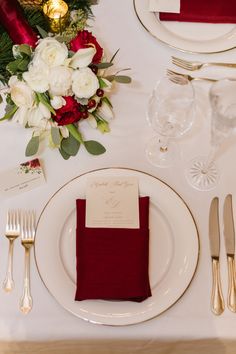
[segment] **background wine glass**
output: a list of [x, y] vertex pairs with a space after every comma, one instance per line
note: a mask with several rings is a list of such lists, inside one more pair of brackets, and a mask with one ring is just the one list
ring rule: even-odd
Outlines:
[[202, 156], [194, 158], [187, 166], [186, 175], [188, 182], [194, 187], [199, 190], [211, 190], [217, 185], [220, 175], [219, 170], [215, 162], [217, 153], [222, 144], [236, 129], [236, 80], [222, 79], [213, 84], [210, 89], [209, 95], [212, 112], [211, 115], [211, 148], [208, 156]]
[[149, 162], [154, 165], [160, 167], [169, 167], [177, 157], [178, 153], [178, 148], [173, 138], [179, 138], [191, 128], [194, 118], [195, 113], [194, 100], [194, 90], [192, 85], [189, 81], [184, 85], [176, 84], [165, 77], [159, 81], [158, 81], [152, 93], [148, 103], [147, 116], [149, 122], [153, 129], [158, 135], [154, 136], [148, 143], [146, 147], [146, 156]]

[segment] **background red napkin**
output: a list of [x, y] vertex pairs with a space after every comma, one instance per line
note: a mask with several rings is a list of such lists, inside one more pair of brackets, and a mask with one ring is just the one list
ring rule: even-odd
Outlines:
[[236, 23], [236, 0], [181, 0], [180, 14], [170, 13], [160, 13], [160, 20], [171, 21], [199, 22], [220, 23]]
[[149, 197], [139, 197], [139, 205], [140, 229], [89, 228], [85, 227], [86, 200], [82, 199], [76, 200], [77, 216], [76, 250], [77, 262], [77, 287], [75, 296], [75, 300], [96, 299], [142, 301], [151, 295], [148, 271], [149, 249], [149, 231], [148, 227], [149, 211]]

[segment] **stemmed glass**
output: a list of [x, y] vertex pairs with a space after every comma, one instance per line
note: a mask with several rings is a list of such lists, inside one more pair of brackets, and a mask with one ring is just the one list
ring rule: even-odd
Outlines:
[[147, 143], [146, 150], [146, 156], [149, 162], [154, 165], [160, 167], [170, 167], [177, 156], [178, 148], [173, 138], [179, 138], [187, 132], [191, 127], [195, 116], [194, 99], [194, 90], [191, 82], [187, 81], [185, 85], [180, 85], [170, 81], [166, 76], [159, 81], [157, 83], [148, 102], [147, 115], [148, 120], [154, 130], [159, 134], [155, 136]]
[[210, 102], [212, 111], [211, 116], [211, 148], [208, 156], [194, 158], [187, 166], [186, 175], [188, 182], [197, 189], [204, 191], [213, 189], [217, 185], [219, 178], [219, 171], [215, 162], [217, 153], [222, 144], [236, 129], [236, 80], [222, 79], [212, 85], [209, 94]]

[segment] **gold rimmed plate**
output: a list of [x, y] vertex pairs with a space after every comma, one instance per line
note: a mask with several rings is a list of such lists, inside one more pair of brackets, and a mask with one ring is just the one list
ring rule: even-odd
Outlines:
[[236, 47], [236, 24], [221, 24], [201, 23], [169, 21], [159, 21], [159, 13], [151, 12], [149, 10], [149, 0], [133, 0], [135, 12], [140, 22], [147, 31], [160, 41], [176, 49], [193, 53], [214, 53], [226, 51]]
[[[40, 216], [37, 227], [35, 243], [35, 255], [37, 267], [42, 280], [49, 291], [61, 306], [80, 318], [94, 323], [119, 326], [133, 324], [145, 321], [159, 315], [173, 305], [185, 292], [194, 276], [198, 261], [199, 253], [199, 240], [197, 227], [193, 217], [188, 207], [181, 197], [170, 187], [159, 179], [140, 171], [123, 168], [108, 168], [91, 171], [81, 175], [70, 181], [58, 190], [50, 199], [44, 208]], [[150, 259], [149, 270], [152, 296], [141, 303], [126, 301], [87, 300], [78, 302], [74, 301], [76, 286], [76, 255], [75, 244], [76, 212], [75, 199], [80, 198], [85, 198], [86, 183], [89, 176], [116, 176], [133, 176], [138, 179], [140, 195], [150, 195]]]

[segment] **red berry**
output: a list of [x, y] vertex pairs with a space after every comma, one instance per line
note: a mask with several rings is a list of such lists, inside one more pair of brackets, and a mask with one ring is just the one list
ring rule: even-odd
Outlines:
[[96, 105], [96, 101], [93, 99], [92, 99], [88, 101], [87, 108], [90, 109], [95, 107]]
[[85, 112], [81, 112], [81, 117], [84, 119], [88, 118], [89, 115], [87, 111], [83, 111]]
[[104, 95], [104, 91], [101, 89], [97, 89], [96, 94], [98, 97], [102, 97]]

